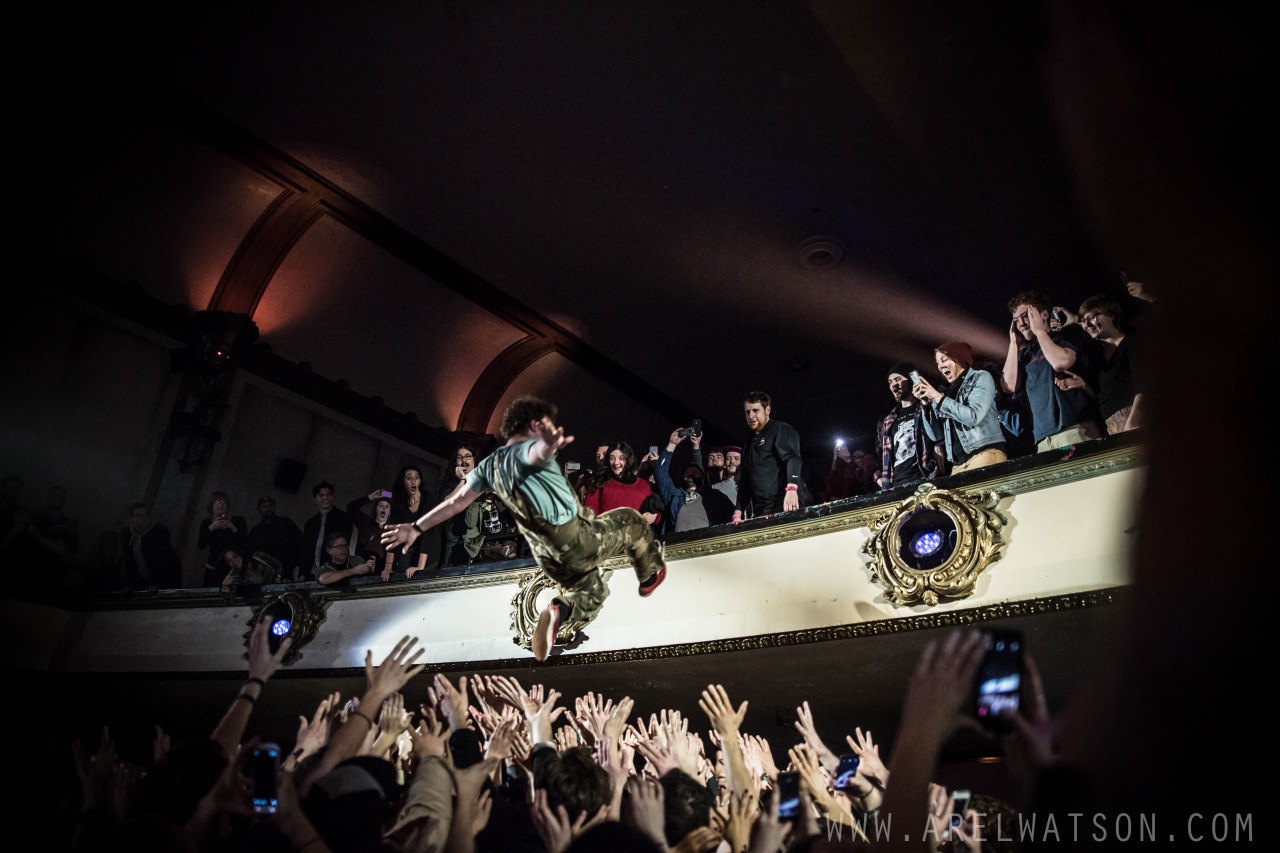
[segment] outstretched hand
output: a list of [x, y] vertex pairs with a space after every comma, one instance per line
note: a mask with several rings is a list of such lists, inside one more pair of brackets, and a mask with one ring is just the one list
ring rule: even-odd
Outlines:
[[372, 650], [366, 651], [365, 668], [369, 693], [375, 693], [381, 698], [386, 698], [397, 692], [412, 678], [424, 670], [426, 664], [413, 664], [424, 653], [424, 648], [413, 649], [419, 639], [405, 635], [395, 646], [391, 652], [377, 668], [372, 665]]
[[976, 631], [962, 632], [958, 630], [952, 632], [941, 646], [931, 641], [924, 650], [908, 687], [904, 702], [903, 721], [899, 736], [904, 738], [906, 731], [939, 744], [950, 734], [956, 724], [959, 712], [970, 691], [975, 673], [981, 661], [988, 642], [987, 636]]
[[430, 691], [440, 712], [448, 721], [451, 732], [468, 727], [468, 677], [464, 675], [460, 677], [456, 688], [443, 673], [437, 673]]
[[737, 736], [748, 705], [745, 699], [735, 712], [723, 685], [713, 684], [703, 691], [698, 705], [707, 715], [714, 730], [724, 740], [732, 739], [736, 742]]
[[813, 719], [813, 714], [806, 699], [796, 710], [797, 714], [797, 721], [794, 726], [804, 740], [806, 745], [812, 749], [820, 764], [830, 772], [834, 772], [838, 766], [839, 760], [835, 753], [826, 746], [817, 732]]
[[856, 736], [846, 736], [846, 740], [851, 750], [859, 759], [858, 774], [863, 776], [872, 781], [878, 787], [884, 789], [887, 785], [889, 773], [888, 769], [881, 759], [878, 745], [874, 743], [869, 729], [865, 734], [859, 726], [855, 731]]
[[532, 815], [534, 825], [543, 841], [548, 853], [564, 853], [568, 848], [574, 839], [590, 828], [606, 820], [608, 806], [604, 805], [591, 817], [584, 811], [571, 821], [564, 806], [558, 804], [554, 811], [549, 806], [546, 790], [536, 790]]
[[536, 464], [547, 460], [574, 441], [573, 436], [565, 435], [564, 427], [558, 427], [545, 415], [542, 419], [530, 422], [529, 434], [537, 441], [537, 445], [530, 449], [530, 461]]
[[259, 618], [250, 637], [248, 660], [248, 674], [250, 678], [258, 678], [265, 682], [280, 668], [293, 640], [292, 636], [286, 637], [280, 644], [275, 655], [270, 652], [268, 619]]
[[398, 549], [405, 550], [412, 546], [422, 532], [409, 523], [387, 525], [380, 538], [381, 543], [385, 550], [390, 551]]

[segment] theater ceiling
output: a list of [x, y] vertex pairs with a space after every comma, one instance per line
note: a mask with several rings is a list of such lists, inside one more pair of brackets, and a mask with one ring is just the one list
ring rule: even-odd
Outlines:
[[22, 168], [41, 209], [38, 237], [48, 248], [171, 304], [250, 312], [273, 351], [435, 426], [492, 429], [506, 399], [530, 391], [556, 398], [575, 432], [650, 445], [695, 413], [719, 436], [741, 435], [741, 392], [762, 388], [775, 396], [775, 416], [796, 424], [807, 447], [821, 448], [838, 435], [869, 445], [873, 421], [886, 406], [884, 366], [907, 358], [929, 365], [933, 343], [962, 338], [991, 356], [1004, 352], [1007, 296], [1031, 285], [1072, 303], [1115, 283], [1077, 216], [1041, 85], [1042, 25], [1036, 8], [736, 0], [732, 2], [197, 3], [151, 13], [98, 8], [67, 19], [35, 11], [33, 30], [58, 70], [23, 86], [29, 156]]

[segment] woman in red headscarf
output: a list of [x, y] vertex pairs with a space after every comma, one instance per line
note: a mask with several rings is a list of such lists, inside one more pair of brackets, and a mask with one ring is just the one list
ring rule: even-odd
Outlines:
[[968, 344], [960, 342], [946, 342], [935, 348], [936, 363], [940, 372], [949, 383], [945, 391], [938, 391], [924, 378], [913, 386], [913, 393], [924, 405], [923, 416], [925, 431], [932, 440], [944, 442], [952, 474], [983, 467], [1005, 461], [1007, 457], [996, 405], [996, 390], [994, 380], [987, 371], [971, 369], [974, 359], [972, 348]]

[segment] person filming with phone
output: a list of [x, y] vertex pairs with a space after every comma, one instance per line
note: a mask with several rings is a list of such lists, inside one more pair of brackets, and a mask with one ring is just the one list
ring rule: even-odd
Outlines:
[[985, 371], [971, 369], [974, 358], [972, 348], [964, 342], [946, 342], [934, 349], [938, 370], [949, 383], [945, 391], [936, 390], [923, 376], [912, 388], [913, 396], [921, 402], [925, 431], [931, 439], [943, 442], [953, 474], [1006, 461], [1005, 445], [995, 404], [996, 389], [994, 379]]

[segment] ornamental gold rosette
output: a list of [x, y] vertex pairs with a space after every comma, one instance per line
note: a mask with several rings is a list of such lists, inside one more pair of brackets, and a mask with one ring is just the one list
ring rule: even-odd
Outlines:
[[927, 483], [920, 486], [914, 495], [872, 520], [869, 526], [872, 535], [861, 549], [868, 557], [874, 581], [885, 587], [885, 598], [894, 603], [936, 605], [941, 598], [956, 599], [971, 596], [979, 574], [999, 557], [1003, 543], [1001, 533], [1007, 520], [996, 508], [1002, 496], [994, 491], [969, 494], [960, 491], [940, 490]]
[[255, 625], [261, 618], [269, 622], [268, 629], [273, 635], [273, 643], [282, 642], [286, 638], [292, 638], [292, 643], [283, 660], [284, 665], [289, 665], [303, 657], [301, 650], [314, 639], [325, 616], [323, 602], [311, 597], [306, 591], [290, 589], [275, 596], [267, 598], [248, 621], [249, 631], [244, 635], [246, 648]]
[[[557, 590], [559, 586], [540, 570], [527, 573], [520, 578], [518, 590], [512, 599], [512, 617], [511, 628], [514, 632], [513, 643], [527, 650], [532, 650], [532, 639], [541, 611], [537, 603], [539, 595], [546, 589]], [[587, 624], [587, 621], [574, 617], [561, 624], [553, 645], [560, 646], [571, 643], [579, 630]], [[607, 583], [612, 572], [605, 572], [604, 576]]]

